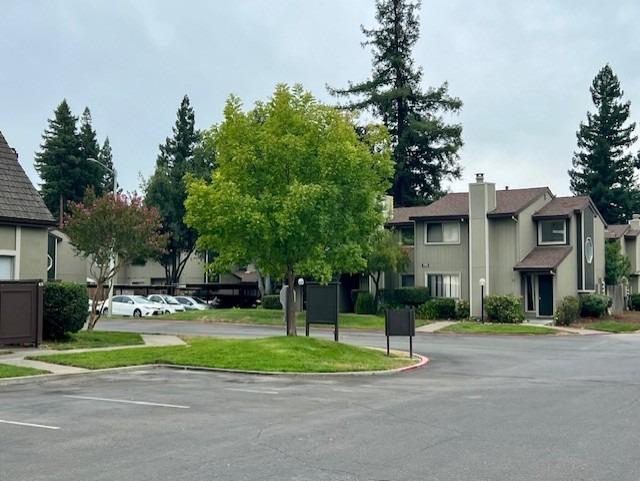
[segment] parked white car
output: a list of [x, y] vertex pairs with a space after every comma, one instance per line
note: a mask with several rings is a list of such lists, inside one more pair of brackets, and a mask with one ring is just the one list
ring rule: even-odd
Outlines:
[[178, 312], [183, 312], [187, 309], [177, 300], [173, 296], [167, 295], [154, 294], [147, 297], [150, 301], [157, 304], [163, 309], [165, 314], [172, 314]]
[[212, 306], [203, 300], [197, 297], [189, 296], [176, 296], [175, 299], [184, 306], [186, 310], [207, 310], [212, 308]]
[[[146, 317], [162, 313], [161, 308], [153, 303], [143, 296], [129, 295], [120, 295], [118, 296], [114, 296], [112, 302], [113, 315], [140, 317]], [[105, 301], [102, 312], [104, 316], [108, 311], [108, 301]]]

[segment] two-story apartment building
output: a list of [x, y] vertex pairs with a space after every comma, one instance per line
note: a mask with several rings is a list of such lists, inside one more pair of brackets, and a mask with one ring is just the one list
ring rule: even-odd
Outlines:
[[616, 241], [620, 243], [621, 247], [621, 253], [629, 258], [631, 269], [631, 273], [628, 280], [630, 293], [640, 293], [640, 242], [637, 241], [640, 234], [640, 214], [634, 214], [627, 224], [614, 224], [608, 225], [605, 235], [608, 241]]
[[565, 296], [601, 290], [604, 274], [605, 223], [589, 197], [555, 197], [548, 187], [496, 190], [495, 184], [484, 181], [484, 174], [478, 174], [475, 183], [469, 184], [469, 192], [450, 193], [428, 206], [396, 208], [388, 226], [399, 230], [404, 243], [408, 244], [413, 236], [412, 268], [386, 285], [427, 286], [432, 297], [451, 297], [469, 301], [472, 315], [479, 317], [481, 313], [482, 294], [513, 294], [522, 296], [525, 311], [529, 317], [553, 317], [557, 302]]

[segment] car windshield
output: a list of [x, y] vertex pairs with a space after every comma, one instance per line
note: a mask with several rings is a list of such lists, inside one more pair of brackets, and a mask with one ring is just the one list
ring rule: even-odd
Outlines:
[[146, 297], [142, 296], [133, 296], [134, 301], [141, 303], [149, 303], [150, 301]]
[[188, 305], [192, 303], [187, 299], [188, 298], [183, 297], [177, 297], [178, 302], [182, 304], [186, 304]]
[[194, 301], [200, 304], [207, 304], [207, 302], [202, 299], [198, 297], [193, 297]]
[[174, 305], [178, 305], [179, 303], [173, 297], [169, 296], [163, 296], [163, 299], [169, 304]]

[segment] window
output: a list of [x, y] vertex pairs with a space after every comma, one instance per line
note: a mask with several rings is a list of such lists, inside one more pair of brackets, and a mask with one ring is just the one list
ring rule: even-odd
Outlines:
[[460, 241], [460, 227], [458, 222], [440, 222], [436, 223], [426, 223], [426, 243], [441, 244], [458, 244]]
[[401, 277], [401, 287], [414, 287], [415, 285], [415, 276], [412, 274], [402, 274]]
[[0, 280], [14, 280], [14, 256], [0, 256]]
[[427, 274], [427, 288], [431, 297], [460, 298], [460, 278], [459, 274]]
[[409, 227], [402, 227], [400, 230], [400, 240], [402, 245], [407, 246], [413, 246], [414, 244], [414, 230], [413, 226]]
[[544, 220], [538, 222], [538, 236], [539, 244], [566, 244], [566, 220]]
[[594, 254], [594, 246], [591, 237], [587, 237], [585, 240], [584, 246], [585, 252], [585, 259], [588, 264], [590, 264], [593, 262]]

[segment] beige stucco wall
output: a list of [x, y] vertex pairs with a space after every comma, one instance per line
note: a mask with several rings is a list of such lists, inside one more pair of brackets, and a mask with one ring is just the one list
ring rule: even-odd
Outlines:
[[20, 256], [19, 272], [17, 277], [20, 279], [31, 279], [46, 280], [47, 276], [47, 251], [48, 229], [45, 227], [25, 227], [21, 227]]
[[545, 195], [541, 196], [529, 206], [521, 211], [518, 216], [518, 226], [517, 224], [518, 234], [517, 240], [518, 246], [518, 261], [524, 259], [537, 245], [537, 224], [532, 218], [533, 214], [542, 208], [546, 204], [552, 200], [552, 196], [547, 192]]
[[57, 231], [57, 235], [62, 236], [62, 240], [57, 242], [57, 262], [55, 278], [59, 280], [63, 280], [69, 282], [74, 282], [83, 284], [87, 282], [87, 278], [90, 277], [88, 270], [89, 266], [88, 261], [77, 253], [75, 249], [69, 242], [66, 236]]
[[605, 275], [605, 226], [600, 217], [596, 215], [594, 221], [594, 279], [596, 283], [596, 291], [604, 279]]
[[518, 261], [517, 224], [512, 218], [489, 219], [489, 241], [490, 247], [489, 252], [490, 290], [485, 294], [511, 294], [520, 295], [520, 275], [512, 269]]
[[13, 226], [0, 225], [0, 250], [15, 250], [16, 228]]
[[[121, 284], [129, 284], [133, 283], [146, 284], [150, 284], [152, 279], [165, 279], [165, 273], [164, 268], [157, 261], [147, 260], [144, 265], [131, 265], [125, 266], [120, 270], [116, 283]], [[190, 257], [186, 264], [182, 274], [180, 282], [183, 284], [204, 283], [204, 262], [200, 256], [194, 253]]]
[[461, 298], [468, 300], [469, 296], [469, 248], [468, 225], [467, 221], [461, 221], [460, 226], [460, 244], [442, 245], [425, 245], [425, 233], [426, 229], [425, 222], [416, 222], [414, 258], [415, 256], [415, 286], [424, 287], [426, 283], [426, 273], [460, 273], [461, 291]]
[[[556, 304], [566, 296], [576, 296], [578, 287], [578, 278], [577, 239], [577, 222], [574, 215], [569, 220], [569, 244], [572, 248], [571, 251], [558, 267], [554, 279], [554, 312]], [[596, 243], [594, 241], [594, 258], [595, 256], [595, 247]]]

